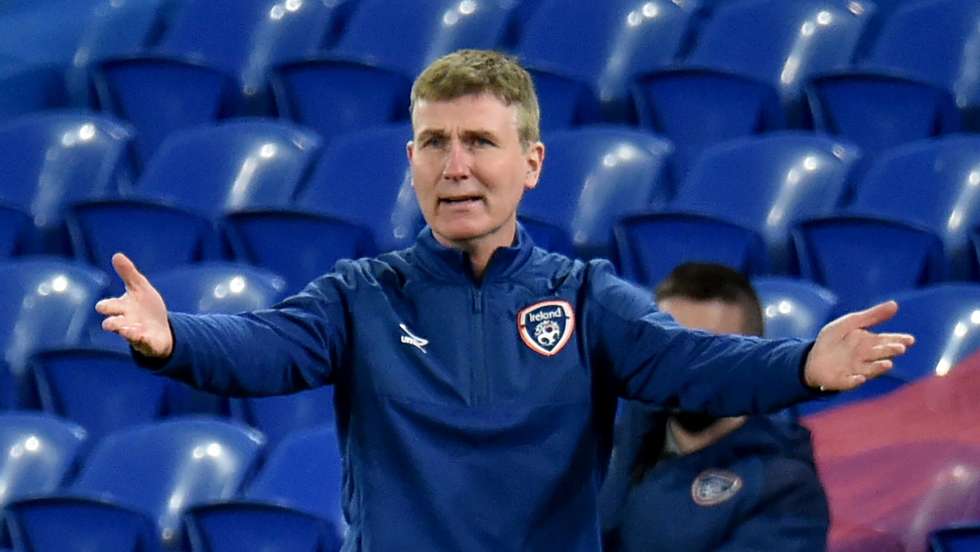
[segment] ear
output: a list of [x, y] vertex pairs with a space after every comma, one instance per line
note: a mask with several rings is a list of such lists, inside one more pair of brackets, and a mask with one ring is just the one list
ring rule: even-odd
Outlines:
[[545, 156], [545, 145], [540, 142], [536, 142], [530, 146], [525, 154], [527, 169], [524, 182], [524, 188], [528, 190], [535, 188], [539, 180]]
[[[412, 164], [414, 155], [414, 141], [411, 140], [406, 143], [406, 153], [408, 161], [410, 165]], [[414, 188], [414, 178], [410, 179], [412, 187]]]

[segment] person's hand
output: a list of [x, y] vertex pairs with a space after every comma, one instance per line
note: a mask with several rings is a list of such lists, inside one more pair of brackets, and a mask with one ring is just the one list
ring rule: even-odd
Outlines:
[[96, 304], [96, 310], [107, 317], [102, 322], [102, 329], [118, 334], [127, 340], [134, 349], [145, 356], [163, 358], [169, 357], [173, 348], [173, 337], [169, 324], [166, 306], [161, 296], [144, 275], [140, 273], [130, 259], [120, 252], [112, 256], [112, 265], [124, 283], [126, 292], [121, 296], [116, 298], [103, 299]]
[[836, 391], [852, 389], [892, 368], [892, 359], [905, 353], [907, 348], [915, 342], [913, 335], [901, 333], [888, 333], [876, 334], [866, 329], [892, 318], [898, 310], [898, 304], [891, 300], [862, 311], [850, 313], [831, 322], [822, 328], [808, 356], [804, 369], [804, 378], [807, 385], [823, 390]]

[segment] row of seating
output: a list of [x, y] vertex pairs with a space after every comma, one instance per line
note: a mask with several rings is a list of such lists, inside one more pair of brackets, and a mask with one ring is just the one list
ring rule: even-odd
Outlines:
[[[626, 278], [651, 286], [680, 262], [699, 259], [720, 262], [754, 275], [774, 273], [801, 276], [835, 291], [845, 308], [860, 306], [869, 296], [942, 281], [977, 279], [977, 251], [980, 239], [980, 136], [957, 135], [914, 142], [891, 150], [866, 164], [854, 145], [823, 136], [789, 131], [731, 140], [707, 150], [684, 180], [671, 178], [676, 149], [664, 138], [636, 130], [598, 126], [547, 133], [548, 158], [539, 187], [526, 194], [519, 215], [538, 245], [574, 256], [614, 258]], [[406, 124], [352, 133], [325, 146], [313, 131], [267, 119], [237, 119], [178, 132], [170, 138], [137, 177], [125, 160], [132, 134], [126, 126], [99, 115], [71, 112], [29, 115], [0, 128], [0, 172], [6, 184], [0, 191], [0, 256], [46, 253], [70, 254], [110, 274], [109, 258], [116, 251], [126, 251], [146, 273], [204, 259], [238, 259], [281, 274], [292, 291], [331, 268], [336, 260], [404, 247], [410, 244], [423, 224], [411, 185], [404, 148], [412, 133]]]
[[218, 552], [247, 550], [288, 551], [305, 550], [325, 552], [338, 550], [346, 526], [341, 513], [342, 459], [334, 428], [323, 426], [295, 432], [272, 448], [259, 432], [227, 421], [202, 417], [176, 418], [119, 431], [93, 442], [84, 429], [70, 422], [44, 414], [18, 413], [0, 415], [0, 492], [0, 548], [11, 543], [16, 550], [40, 552], [184, 550]]
[[[872, 153], [900, 143], [963, 129], [980, 129], [980, 79], [972, 69], [980, 60], [971, 38], [980, 19], [980, 8], [971, 0], [922, 0], [904, 3], [887, 18], [864, 61], [851, 63], [875, 14], [874, 3], [836, 0], [732, 0], [714, 5], [705, 20], [700, 2], [622, 0], [590, 3], [539, 0], [513, 48], [536, 76], [546, 129], [606, 120], [639, 124], [671, 139], [677, 145], [677, 164], [683, 174], [706, 147], [728, 138], [786, 127], [811, 127], [846, 138]], [[406, 119], [410, 79], [432, 58], [460, 47], [500, 47], [523, 3], [499, 0], [438, 0], [392, 4], [384, 0], [351, 0], [331, 3], [296, 0], [183, 1], [161, 33], [157, 0], [106, 7], [83, 58], [84, 91], [95, 90], [97, 100], [77, 104], [95, 106], [132, 123], [139, 131], [135, 139], [140, 160], [148, 160], [170, 132], [232, 115], [276, 113], [316, 130], [326, 141], [351, 130]], [[51, 104], [32, 100], [28, 88], [46, 81], [35, 76], [10, 75], [9, 103], [27, 102], [29, 110]], [[127, 33], [109, 33], [126, 22]], [[158, 33], [162, 38], [152, 47], [148, 41]]]

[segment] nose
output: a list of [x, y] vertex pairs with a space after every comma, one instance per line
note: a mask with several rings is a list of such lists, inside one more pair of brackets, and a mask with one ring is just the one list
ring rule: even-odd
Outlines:
[[470, 173], [469, 168], [469, 154], [466, 148], [458, 141], [454, 140], [449, 149], [447, 155], [443, 172], [443, 177], [447, 179], [456, 181], [467, 179]]

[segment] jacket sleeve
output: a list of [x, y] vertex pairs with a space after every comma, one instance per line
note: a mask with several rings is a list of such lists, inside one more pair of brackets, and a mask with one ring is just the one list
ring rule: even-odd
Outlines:
[[168, 313], [174, 337], [173, 354], [163, 363], [135, 354], [137, 363], [159, 374], [188, 383], [195, 387], [218, 394], [238, 396], [257, 396], [282, 394], [332, 383], [337, 369], [343, 364], [349, 330], [349, 312], [347, 302], [357, 279], [349, 265], [346, 274], [334, 273], [322, 277], [308, 285], [303, 291], [270, 308], [236, 315], [196, 315]]
[[788, 552], [820, 552], [825, 551], [829, 526], [829, 512], [826, 496], [813, 466], [796, 460], [783, 458], [768, 466], [766, 477], [760, 498], [755, 507], [739, 520], [721, 546], [717, 548], [717, 552], [740, 552], [750, 550], [776, 550]]
[[667, 407], [722, 416], [773, 412], [797, 402], [820, 396], [819, 392], [805, 386], [802, 379], [802, 367], [812, 343], [798, 340], [772, 340], [735, 336], [721, 336], [685, 329], [656, 309], [651, 293], [631, 285], [616, 277], [607, 261], [593, 261], [589, 266], [586, 289], [586, 324], [592, 363], [607, 369], [615, 387], [621, 396]]

